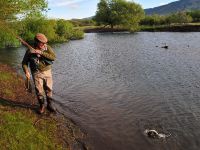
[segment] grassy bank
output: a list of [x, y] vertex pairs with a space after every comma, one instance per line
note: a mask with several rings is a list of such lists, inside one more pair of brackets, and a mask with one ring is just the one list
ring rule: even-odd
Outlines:
[[154, 26], [143, 26], [141, 27], [141, 31], [156, 32], [200, 32], [200, 23], [189, 23], [191, 24], [187, 23], [189, 24], [176, 24], [170, 25]]
[[35, 96], [27, 92], [24, 87], [24, 82], [23, 78], [18, 75], [14, 70], [6, 65], [0, 65], [0, 150], [16, 150], [20, 149], [43, 150], [54, 150], [65, 149], [69, 150], [74, 149], [74, 147], [81, 149], [89, 149], [81, 142], [84, 138], [84, 135], [77, 126], [74, 125], [71, 121], [60, 114], [52, 114], [47, 112], [43, 115], [39, 115], [36, 113], [38, 108]]
[[[155, 32], [200, 32], [200, 23], [188, 23], [186, 24], [178, 24], [168, 25], [150, 26], [140, 26], [140, 28], [139, 33], [140, 31]], [[97, 33], [114, 32], [126, 32], [130, 30], [124, 28], [118, 27], [113, 28], [113, 29], [109, 27], [97, 26], [84, 26], [80, 27], [77, 27], [75, 28], [84, 31], [86, 33]]]

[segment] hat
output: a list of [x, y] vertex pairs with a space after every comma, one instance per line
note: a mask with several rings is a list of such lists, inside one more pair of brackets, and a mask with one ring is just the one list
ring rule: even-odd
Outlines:
[[35, 39], [36, 39], [41, 42], [43, 43], [47, 43], [48, 41], [47, 37], [43, 34], [41, 33], [37, 33], [35, 37]]

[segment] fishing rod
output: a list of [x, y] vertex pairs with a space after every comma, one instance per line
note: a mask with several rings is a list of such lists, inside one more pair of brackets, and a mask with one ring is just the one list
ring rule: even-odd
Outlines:
[[[36, 50], [25, 41], [20, 37], [16, 35], [14, 36], [25, 46], [30, 50], [28, 51], [32, 51], [31, 52]], [[25, 84], [26, 90], [30, 93], [32, 93], [32, 90], [30, 78], [26, 77]]]
[[[6, 23], [0, 20], [0, 28], [1, 26], [3, 30], [4, 29], [11, 33], [14, 37], [18, 39], [23, 45], [27, 47], [29, 51], [33, 52], [36, 50], [25, 41], [20, 37], [13, 32], [8, 26]], [[26, 77], [25, 83], [25, 87], [28, 92], [31, 93], [32, 93], [32, 90], [30, 78]]]

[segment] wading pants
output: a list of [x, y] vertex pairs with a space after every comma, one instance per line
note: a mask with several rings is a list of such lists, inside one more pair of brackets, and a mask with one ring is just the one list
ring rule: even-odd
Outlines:
[[41, 106], [42, 104], [43, 106], [45, 97], [46, 95], [47, 102], [47, 104], [48, 102], [49, 104], [52, 99], [52, 87], [53, 83], [51, 69], [50, 70], [44, 71], [40, 71], [33, 73], [33, 78], [35, 86], [36, 93], [38, 101]]

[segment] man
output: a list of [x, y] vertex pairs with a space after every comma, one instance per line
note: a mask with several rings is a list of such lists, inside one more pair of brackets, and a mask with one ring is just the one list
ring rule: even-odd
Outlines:
[[52, 105], [52, 86], [53, 82], [52, 79], [51, 66], [56, 57], [54, 52], [53, 51], [50, 46], [47, 45], [48, 40], [44, 34], [39, 33], [35, 35], [34, 42], [35, 40], [34, 46], [34, 50], [27, 50], [24, 56], [22, 63], [22, 67], [27, 78], [30, 79], [30, 73], [28, 67], [30, 67], [31, 73], [34, 81], [37, 98], [40, 106], [39, 111], [40, 114], [44, 113], [45, 109], [44, 101], [45, 103], [45, 98], [46, 96], [47, 104], [47, 109], [51, 112], [55, 112], [55, 108]]

